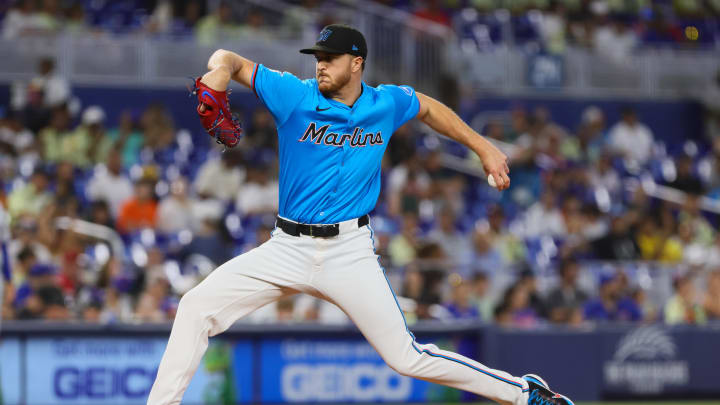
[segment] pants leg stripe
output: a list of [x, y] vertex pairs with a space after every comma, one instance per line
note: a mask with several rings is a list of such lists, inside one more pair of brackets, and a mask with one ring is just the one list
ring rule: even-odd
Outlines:
[[[384, 276], [394, 298], [397, 306], [400, 311], [404, 321], [406, 330], [412, 338], [412, 348], [419, 353], [425, 353], [431, 356], [442, 358], [459, 363], [489, 376], [522, 389], [523, 393], [529, 390], [528, 389], [524, 389], [521, 383], [509, 380], [477, 367], [460, 360], [443, 355], [431, 352], [426, 349], [420, 350], [415, 343], [415, 337], [410, 331], [408, 327], [403, 313], [393, 289], [388, 279], [384, 268], [380, 265]], [[369, 225], [366, 225], [370, 231], [371, 235], [370, 235], [373, 245], [373, 249], [375, 253], [373, 231]], [[380, 264], [380, 259], [378, 255], [378, 263]]]

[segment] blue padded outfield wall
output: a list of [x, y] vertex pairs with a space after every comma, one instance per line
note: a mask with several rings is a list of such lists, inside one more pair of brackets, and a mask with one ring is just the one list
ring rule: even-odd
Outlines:
[[[527, 331], [444, 324], [427, 324], [413, 328], [421, 343], [432, 343], [477, 359], [490, 367], [502, 369], [517, 375], [529, 372], [538, 373], [575, 400], [649, 398], [720, 398], [720, 349], [720, 327], [665, 327], [661, 325], [610, 327], [600, 329]], [[453, 389], [398, 375], [386, 365], [354, 328], [305, 325], [237, 325], [221, 336], [214, 338], [185, 396], [184, 404], [297, 403], [336, 403], [469, 402], [478, 398]], [[0, 343], [0, 385], [3, 405], [90, 404], [143, 405], [165, 347], [170, 325], [108, 327], [69, 325], [27, 327], [21, 323], [7, 322]]]
[[[479, 95], [477, 99], [463, 101], [459, 113], [464, 119], [471, 123], [478, 114], [485, 112], [507, 111], [521, 106], [531, 113], [538, 106], [547, 107], [553, 120], [571, 131], [578, 127], [583, 110], [590, 105], [595, 105], [601, 108], [606, 115], [608, 126], [618, 121], [623, 107], [632, 106], [638, 112], [639, 118], [651, 128], [657, 139], [665, 141], [669, 145], [676, 146], [686, 139], [703, 139], [703, 114], [701, 105], [693, 101], [658, 101], [626, 99], [621, 101], [609, 99], [564, 98], [559, 96], [527, 97], [504, 97]], [[196, 101], [185, 88], [171, 89], [164, 88], [158, 89], [118, 87], [74, 87], [73, 92], [80, 100], [83, 106], [99, 105], [104, 108], [108, 116], [108, 126], [116, 125], [122, 112], [128, 110], [138, 114], [151, 103], [160, 102], [166, 105], [174, 118], [177, 127], [189, 129], [194, 132], [203, 132], [194, 111]], [[232, 106], [240, 112], [243, 122], [249, 122], [251, 111], [260, 104], [253, 92], [237, 88], [230, 96]], [[0, 85], [0, 106], [9, 106], [9, 89], [7, 85]]]

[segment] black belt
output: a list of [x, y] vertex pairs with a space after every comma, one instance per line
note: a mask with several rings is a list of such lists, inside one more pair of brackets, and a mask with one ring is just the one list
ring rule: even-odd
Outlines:
[[[280, 217], [276, 217], [276, 226], [283, 230], [286, 233], [292, 236], [300, 236], [300, 234], [308, 235], [314, 237], [324, 237], [322, 238], [333, 237], [339, 235], [339, 224], [316, 225], [302, 224], [297, 223], [286, 220]], [[369, 215], [366, 214], [358, 219], [358, 228], [362, 227], [369, 224]]]

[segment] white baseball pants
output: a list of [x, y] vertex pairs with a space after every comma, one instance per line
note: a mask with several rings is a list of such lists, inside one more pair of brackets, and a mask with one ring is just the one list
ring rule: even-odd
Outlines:
[[295, 293], [304, 292], [334, 303], [345, 312], [389, 366], [401, 374], [475, 393], [503, 404], [526, 405], [528, 397], [526, 382], [505, 372], [491, 369], [475, 361], [455, 353], [438, 349], [434, 344], [418, 344], [408, 329], [394, 294], [375, 253], [370, 226], [357, 227], [357, 219], [341, 223], [339, 236], [328, 238], [315, 238], [303, 235], [294, 237], [276, 228], [271, 239], [260, 246], [221, 265], [197, 286], [182, 297], [163, 358], [148, 399], [148, 405], [178, 405], [208, 346], [208, 337], [220, 334], [240, 318], [271, 302]]

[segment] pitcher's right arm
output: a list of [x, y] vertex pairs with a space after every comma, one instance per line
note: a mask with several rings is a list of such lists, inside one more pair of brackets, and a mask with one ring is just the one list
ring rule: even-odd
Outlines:
[[208, 72], [202, 76], [202, 82], [214, 90], [221, 91], [225, 91], [231, 79], [236, 81], [251, 89], [253, 72], [255, 63], [233, 52], [222, 49], [219, 49], [210, 56], [208, 63]]

